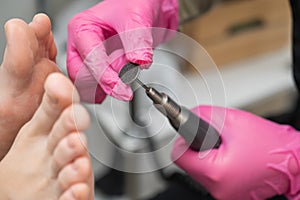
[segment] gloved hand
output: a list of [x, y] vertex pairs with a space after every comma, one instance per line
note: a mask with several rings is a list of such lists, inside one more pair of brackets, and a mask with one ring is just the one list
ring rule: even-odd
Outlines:
[[[69, 23], [68, 30], [67, 59], [67, 67], [69, 75], [72, 80], [78, 88], [82, 100], [95, 103], [101, 103], [107, 94], [122, 100], [130, 100], [132, 97], [132, 92], [129, 86], [124, 84], [119, 78], [118, 74], [122, 67], [129, 61], [135, 63], [140, 64], [142, 68], [148, 68], [152, 60], [153, 52], [153, 48], [171, 35], [167, 33], [167, 29], [175, 31], [178, 25], [178, 5], [177, 0], [106, 0], [93, 7], [73, 17]], [[159, 30], [155, 33], [155, 29], [150, 28], [157, 27], [163, 28], [166, 32]]]
[[[213, 125], [221, 134], [222, 143], [219, 148], [200, 152], [193, 151], [187, 148], [185, 141], [180, 137], [176, 142], [172, 154], [172, 158], [178, 166], [185, 170], [188, 174], [205, 187], [216, 199], [225, 200], [246, 200], [253, 199], [258, 200], [263, 200], [278, 194], [284, 194], [291, 199], [300, 199], [300, 172], [299, 168], [300, 154], [300, 133], [289, 126], [277, 124], [249, 113], [243, 111], [218, 107], [206, 106], [201, 106], [194, 109], [193, 111], [206, 121]], [[226, 113], [224, 122], [219, 116], [222, 116], [224, 112]]]

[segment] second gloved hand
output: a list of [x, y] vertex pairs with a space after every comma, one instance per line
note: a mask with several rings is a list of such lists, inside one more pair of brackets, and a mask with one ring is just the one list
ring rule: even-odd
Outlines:
[[168, 38], [171, 35], [159, 29], [156, 34], [152, 27], [156, 27], [165, 28], [165, 30], [176, 30], [178, 22], [178, 6], [177, 0], [106, 0], [93, 7], [77, 15], [71, 19], [68, 28], [67, 61], [67, 68], [70, 77], [78, 89], [83, 101], [95, 103], [101, 103], [107, 94], [122, 100], [130, 100], [132, 97], [132, 92], [129, 86], [126, 85], [119, 79], [118, 74], [121, 69], [127, 62], [131, 62], [139, 64], [143, 68], [147, 68], [152, 61], [153, 51], [154, 47]]
[[187, 173], [205, 187], [216, 199], [225, 200], [263, 200], [274, 196], [283, 194], [292, 199], [300, 199], [299, 190], [300, 192], [300, 133], [291, 127], [284, 125], [280, 125], [246, 112], [239, 110], [208, 106], [201, 106], [194, 109], [194, 112], [199, 115], [203, 119], [211, 124], [221, 133], [222, 143], [218, 149], [213, 149], [208, 151], [198, 152], [189, 150], [186, 143], [181, 137], [176, 143], [172, 153], [172, 157], [177, 165], [184, 169]]

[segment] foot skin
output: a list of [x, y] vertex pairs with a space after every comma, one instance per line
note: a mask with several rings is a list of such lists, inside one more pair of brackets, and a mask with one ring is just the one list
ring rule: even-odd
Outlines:
[[43, 14], [38, 14], [33, 19], [31, 23], [27, 25], [24, 21], [17, 19], [13, 19], [7, 22], [5, 26], [5, 31], [7, 40], [7, 44], [4, 57], [3, 62], [0, 68], [0, 89], [1, 93], [0, 98], [0, 161], [8, 151], [21, 127], [30, 119], [40, 103], [42, 98], [44, 81], [48, 75], [52, 72], [58, 71], [55, 61], [57, 50], [53, 38], [51, 30], [51, 24], [49, 18]]
[[0, 163], [0, 193], [1, 199], [20, 200], [44, 199], [59, 200], [90, 200], [94, 199], [93, 186], [93, 178], [90, 158], [86, 148], [86, 137], [82, 132], [86, 130], [89, 124], [89, 116], [85, 109], [79, 103], [79, 96], [75, 91], [71, 82], [60, 73], [52, 73], [47, 79], [45, 85], [45, 93], [41, 104], [31, 120], [21, 128], [10, 150]]

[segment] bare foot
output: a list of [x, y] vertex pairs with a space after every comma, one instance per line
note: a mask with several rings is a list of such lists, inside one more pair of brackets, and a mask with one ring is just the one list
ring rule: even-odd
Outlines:
[[79, 103], [79, 96], [75, 91], [71, 82], [60, 73], [53, 73], [47, 79], [45, 85], [45, 93], [41, 104], [31, 120], [21, 128], [10, 150], [0, 163], [0, 193], [1, 199], [8, 200], [31, 200], [35, 199], [68, 200], [91, 200], [94, 198], [93, 187], [93, 178], [90, 158], [86, 148], [86, 140], [85, 136], [82, 132], [86, 130], [89, 124], [89, 117], [87, 112]]
[[22, 126], [30, 119], [40, 103], [42, 98], [44, 81], [50, 72], [58, 71], [55, 61], [57, 51], [54, 42], [51, 30], [51, 24], [49, 18], [43, 14], [37, 14], [29, 25], [23, 21], [18, 19], [13, 19], [7, 22], [5, 26], [5, 30], [7, 39], [7, 45], [3, 61], [0, 70], [0, 89], [1, 93], [0, 98], [0, 161], [8, 151], [11, 146], [16, 135]]

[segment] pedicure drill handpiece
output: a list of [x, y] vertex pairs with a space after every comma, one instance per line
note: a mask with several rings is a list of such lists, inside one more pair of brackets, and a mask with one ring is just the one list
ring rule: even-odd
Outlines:
[[158, 91], [152, 87], [148, 86], [143, 83], [137, 78], [139, 69], [137, 65], [132, 63], [128, 63], [121, 71], [119, 75], [122, 81], [126, 83], [136, 82], [144, 88], [147, 95], [152, 101], [154, 105], [163, 115], [167, 117], [170, 123], [175, 130], [185, 139], [188, 144], [190, 144], [190, 148], [197, 151], [202, 150], [200, 151], [216, 148], [220, 145], [221, 141], [219, 134], [217, 130], [188, 109], [186, 107], [178, 105], [177, 103], [166, 94]]

